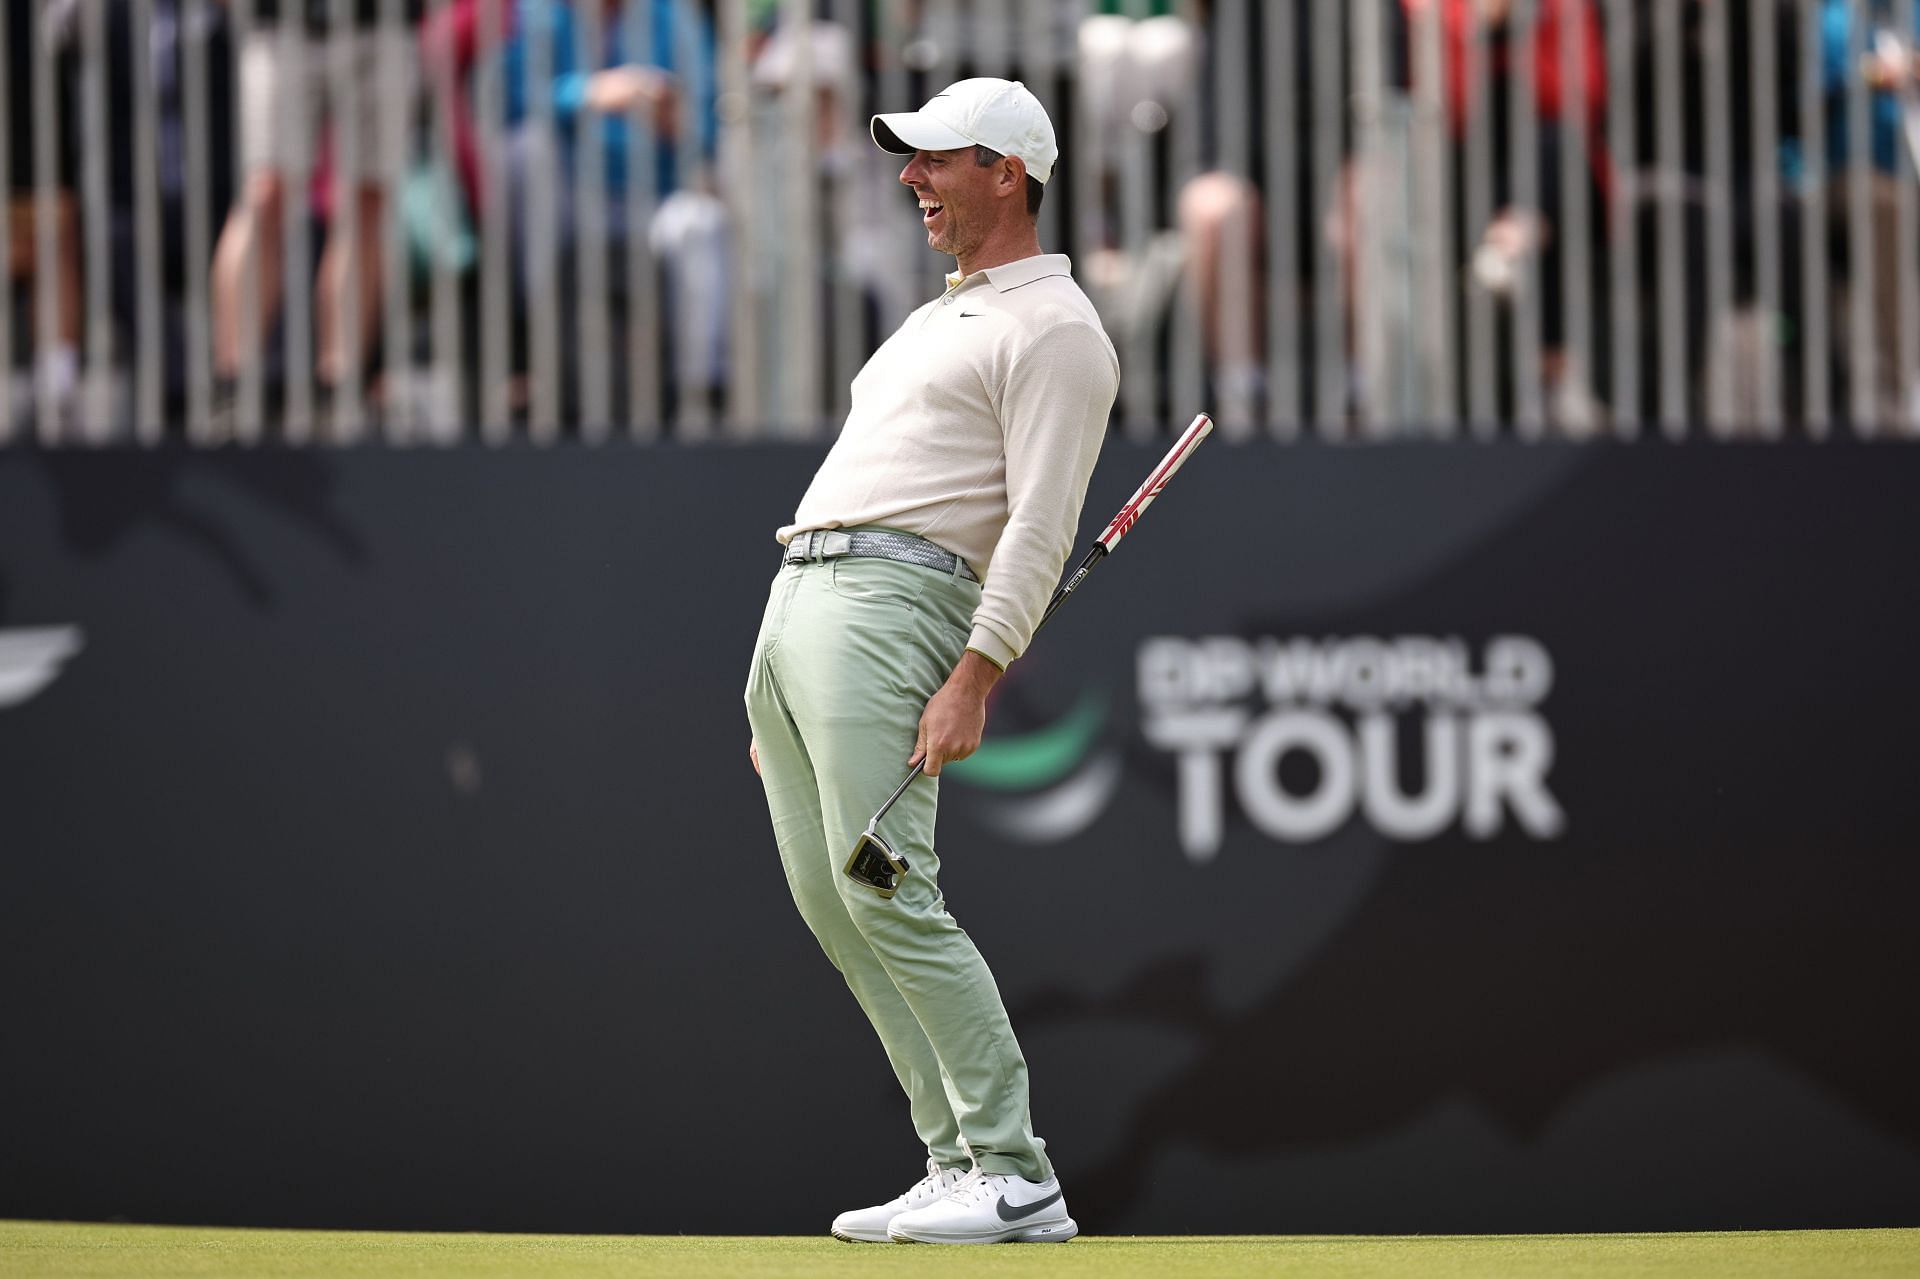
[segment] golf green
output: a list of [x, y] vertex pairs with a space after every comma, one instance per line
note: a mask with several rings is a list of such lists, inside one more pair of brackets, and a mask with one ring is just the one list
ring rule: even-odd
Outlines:
[[1647, 1279], [1711, 1276], [1912, 1276], [1920, 1273], [1920, 1229], [1665, 1234], [1359, 1237], [1087, 1237], [1068, 1244], [959, 1248], [840, 1244], [825, 1238], [496, 1235], [299, 1231], [17, 1222], [0, 1222], [0, 1273], [12, 1279], [46, 1276], [345, 1276], [402, 1274], [422, 1277], [715, 1275], [744, 1276], [932, 1275], [1005, 1276], [1229, 1276], [1284, 1273], [1289, 1279], [1385, 1277], [1622, 1276]]

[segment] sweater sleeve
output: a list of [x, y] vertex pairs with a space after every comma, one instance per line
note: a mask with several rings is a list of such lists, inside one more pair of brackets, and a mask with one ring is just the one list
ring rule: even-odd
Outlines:
[[968, 646], [1003, 669], [1025, 650], [1070, 552], [1086, 490], [1103, 441], [1118, 386], [1118, 366], [1103, 335], [1087, 321], [1064, 320], [1044, 332], [1014, 359], [1001, 389], [998, 409], [1005, 447], [1008, 518], [992, 556]]

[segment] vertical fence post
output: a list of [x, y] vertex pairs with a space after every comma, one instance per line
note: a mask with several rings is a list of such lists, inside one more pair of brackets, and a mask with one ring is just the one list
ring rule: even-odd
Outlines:
[[1517, 0], [1509, 20], [1508, 52], [1510, 67], [1509, 167], [1511, 175], [1511, 207], [1533, 221], [1532, 245], [1520, 260], [1512, 306], [1512, 340], [1510, 356], [1514, 386], [1515, 426], [1521, 438], [1539, 439], [1545, 426], [1541, 373], [1545, 275], [1540, 231], [1541, 177], [1539, 170], [1538, 59], [1539, 7], [1543, 0]]
[[[237, 368], [223, 372], [222, 376], [237, 376], [237, 385], [225, 389], [235, 396], [232, 425], [236, 440], [248, 444], [258, 444], [264, 433], [265, 401], [264, 389], [263, 280], [260, 226], [253, 226], [247, 238], [247, 252], [240, 263], [238, 314], [234, 318], [239, 347]], [[258, 125], [246, 120], [246, 101], [241, 88], [250, 43], [254, 40], [253, 0], [228, 0], [236, 109], [227, 131], [234, 159], [235, 202], [243, 208], [247, 197], [247, 132]], [[235, 209], [226, 211], [220, 235], [225, 238], [225, 224], [235, 217]]]
[[[1464, 99], [1467, 114], [1463, 163], [1464, 241], [1471, 264], [1495, 214], [1494, 137], [1495, 98], [1491, 91], [1492, 75], [1489, 26], [1479, 6], [1469, 6], [1463, 53]], [[1499, 375], [1498, 330], [1494, 299], [1483, 283], [1474, 279], [1466, 298], [1467, 414], [1476, 438], [1488, 439], [1497, 434], [1499, 423]]]
[[[13, 379], [14, 347], [13, 314], [12, 175], [16, 158], [11, 153], [11, 129], [0, 128], [0, 191], [4, 191], [8, 206], [0, 214], [0, 448], [10, 443], [14, 434]], [[10, 41], [10, 23], [0, 19], [0, 102], [12, 103]]]
[[1824, 439], [1831, 425], [1830, 348], [1831, 283], [1828, 267], [1827, 132], [1822, 85], [1822, 32], [1820, 0], [1795, 0], [1795, 30], [1799, 54], [1796, 116], [1801, 155], [1799, 199], [1801, 214], [1799, 249], [1802, 281], [1800, 302], [1802, 402], [1801, 413], [1810, 437]]
[[1636, 197], [1640, 172], [1636, 130], [1635, 19], [1633, 0], [1607, 0], [1607, 59], [1609, 84], [1607, 133], [1613, 177], [1607, 218], [1611, 243], [1609, 292], [1610, 304], [1611, 420], [1616, 437], [1631, 438], [1638, 436], [1642, 411], [1640, 369], [1641, 330], [1638, 288], [1640, 239]]
[[[866, 115], [862, 114], [860, 60], [856, 51], [844, 65], [838, 57], [829, 69], [826, 89], [833, 113], [830, 125], [843, 152], [827, 169], [829, 200], [826, 216], [831, 314], [829, 384], [823, 389], [823, 432], [830, 435], [837, 432], [850, 410], [850, 386], [866, 353], [865, 282], [856, 270], [858, 247], [852, 240], [864, 222], [861, 205], [870, 195], [870, 185], [861, 179], [869, 171], [871, 143], [863, 137]], [[836, 41], [842, 36], [853, 51], [866, 47], [861, 43], [859, 6], [852, 0], [830, 0]]]
[[1707, 375], [1707, 420], [1710, 431], [1723, 438], [1734, 430], [1732, 345], [1733, 303], [1732, 185], [1729, 68], [1730, 45], [1725, 4], [1712, 2], [1701, 7], [1705, 153], [1703, 194], [1706, 234], [1706, 276], [1705, 323], [1701, 326]]
[[[428, 370], [417, 426], [435, 443], [450, 444], [464, 437], [467, 413], [464, 386], [467, 355], [461, 321], [460, 282], [453, 262], [438, 238], [455, 230], [438, 218], [434, 219], [435, 242], [428, 247], [430, 350]], [[467, 198], [461, 183], [455, 115], [461, 91], [455, 72], [455, 40], [451, 25], [451, 0], [429, 0], [424, 18], [438, 36], [430, 51], [428, 104], [436, 168], [446, 177], [448, 198], [464, 204]], [[397, 268], [404, 275], [411, 268], [403, 261]]]
[[[574, 406], [582, 439], [593, 444], [602, 443], [611, 424], [610, 318], [608, 287], [609, 233], [605, 133], [615, 122], [586, 106], [575, 124], [571, 159], [573, 175], [572, 227], [562, 233], [572, 245], [570, 273], [562, 277], [570, 291], [573, 314], [572, 351], [563, 352], [563, 372], [570, 374], [575, 393]], [[577, 4], [571, 64], [580, 75], [592, 76], [608, 64], [600, 3]], [[629, 138], [627, 160], [632, 158]]]
[[[1208, 399], [1220, 417], [1220, 426], [1232, 439], [1247, 439], [1256, 429], [1255, 369], [1261, 356], [1260, 333], [1262, 318], [1257, 308], [1259, 219], [1250, 206], [1253, 200], [1250, 122], [1253, 100], [1249, 72], [1250, 43], [1247, 0], [1221, 0], [1207, 44], [1213, 74], [1204, 78], [1213, 88], [1214, 152], [1209, 167], [1235, 184], [1240, 203], [1221, 223], [1218, 257], [1210, 263], [1213, 315], [1202, 317], [1202, 337], [1212, 336], [1205, 358], [1211, 373], [1212, 393]], [[1184, 401], [1172, 416], [1179, 421], [1188, 410]]]
[[[370, 318], [363, 313], [357, 280], [367, 248], [360, 217], [359, 200], [362, 172], [372, 157], [364, 157], [356, 110], [358, 91], [355, 74], [362, 50], [363, 33], [355, 24], [352, 0], [332, 0], [331, 21], [324, 46], [328, 117], [333, 145], [332, 204], [326, 229], [327, 253], [338, 250], [346, 264], [345, 277], [334, 300], [333, 334], [322, 331], [318, 336], [323, 349], [329, 343], [336, 344], [336, 370], [319, 369], [322, 385], [331, 377], [335, 438], [340, 443], [358, 442], [366, 427], [361, 391], [363, 336]], [[320, 314], [327, 314], [328, 301], [323, 293]], [[324, 290], [329, 282], [316, 279], [316, 287]]]
[[1591, 237], [1589, 125], [1592, 97], [1601, 87], [1587, 83], [1587, 0], [1563, 0], [1557, 31], [1560, 74], [1560, 224], [1552, 230], [1560, 240], [1563, 351], [1554, 414], [1562, 431], [1589, 430], [1600, 425], [1566, 419], [1577, 401], [1585, 402], [1598, 387], [1594, 348], [1594, 311], [1598, 297], [1592, 268]]
[[1309, 36], [1312, 58], [1312, 150], [1307, 219], [1315, 254], [1314, 283], [1314, 417], [1319, 434], [1345, 434], [1348, 389], [1347, 344], [1347, 312], [1341, 266], [1323, 226], [1326, 219], [1339, 217], [1343, 193], [1340, 188], [1346, 111], [1342, 12], [1341, 0], [1313, 0]]
[[[556, 35], [553, 19], [558, 10], [548, 9], [541, 20], [530, 22], [514, 36], [525, 43], [526, 117], [519, 128], [532, 131], [531, 145], [525, 146], [524, 199], [527, 224], [525, 251], [530, 279], [526, 299], [531, 381], [530, 437], [537, 443], [548, 444], [558, 439], [561, 422], [564, 372], [558, 330], [560, 300], [558, 236], [569, 233], [577, 248], [577, 235], [557, 224], [560, 184], [566, 180], [559, 162], [559, 139], [553, 99]], [[586, 120], [576, 120], [576, 127], [586, 127]]]
[[815, 71], [813, 53], [811, 0], [783, 0], [780, 20], [791, 43], [784, 117], [785, 128], [779, 151], [785, 165], [782, 193], [785, 252], [793, 255], [773, 280], [774, 295], [783, 299], [781, 326], [775, 331], [775, 410], [783, 436], [805, 440], [818, 435], [822, 417], [821, 374], [822, 307], [820, 178], [815, 149]]
[[33, 53], [30, 89], [34, 115], [31, 128], [34, 183], [34, 326], [30, 371], [37, 436], [43, 446], [62, 442], [63, 433], [53, 392], [44, 373], [46, 360], [60, 343], [62, 327], [60, 205], [59, 109], [55, 73], [41, 7], [37, 2], [30, 7], [28, 29]]
[[[1064, 50], [1063, 57], [1073, 63], [1072, 83], [1076, 97], [1072, 117], [1072, 136], [1062, 145], [1074, 211], [1069, 252], [1086, 277], [1109, 246], [1109, 216], [1104, 177], [1105, 155], [1102, 148], [1102, 132], [1096, 119], [1097, 102], [1085, 47], [1085, 20], [1088, 14], [1087, 0], [1067, 0], [1074, 41]], [[1115, 405], [1123, 429], [1128, 421], [1128, 393], [1133, 374], [1124, 335], [1115, 343], [1121, 362], [1121, 393]]]
[[1460, 275], [1457, 270], [1454, 173], [1445, 49], [1446, 32], [1440, 4], [1429, 2], [1415, 11], [1411, 36], [1415, 112], [1412, 136], [1414, 182], [1410, 200], [1415, 248], [1416, 281], [1413, 338], [1418, 357], [1414, 410], [1440, 437], [1452, 437], [1457, 430], [1456, 342], [1460, 304]]
[[1751, 125], [1753, 234], [1753, 276], [1759, 365], [1750, 403], [1757, 405], [1758, 431], [1774, 439], [1782, 433], [1786, 408], [1782, 392], [1781, 330], [1781, 194], [1778, 173], [1780, 96], [1777, 78], [1780, 72], [1773, 2], [1750, 2], [1749, 48], [1751, 97], [1748, 106]]
[[137, 52], [152, 48], [152, 0], [133, 0], [130, 31], [133, 146], [134, 251], [135, 263], [135, 341], [133, 387], [133, 414], [136, 436], [145, 447], [157, 445], [163, 437], [163, 377], [159, 358], [165, 346], [161, 293], [162, 234], [158, 187], [155, 86], [151, 59]]
[[82, 161], [80, 213], [83, 228], [85, 305], [85, 358], [80, 390], [78, 423], [83, 440], [102, 444], [118, 433], [118, 397], [108, 400], [116, 381], [116, 358], [109, 284], [112, 270], [107, 162], [111, 152], [107, 102], [108, 53], [103, 5], [82, 5], [79, 16]]
[[421, 423], [415, 415], [422, 404], [414, 386], [413, 337], [409, 257], [403, 217], [417, 85], [417, 44], [405, 22], [401, 0], [381, 0], [377, 57], [382, 94], [391, 94], [380, 120], [380, 158], [376, 180], [383, 190], [381, 224], [370, 232], [383, 242], [380, 298], [384, 434], [390, 442], [412, 443], [417, 437]]
[[279, 130], [268, 148], [279, 176], [282, 193], [281, 313], [285, 353], [283, 364], [286, 390], [285, 433], [288, 443], [305, 444], [313, 432], [312, 370], [313, 289], [309, 199], [312, 184], [318, 122], [307, 115], [311, 49], [301, 7], [285, 3], [279, 20], [277, 74], [286, 91], [277, 121]]
[[[623, 358], [627, 369], [627, 432], [633, 440], [651, 441], [660, 433], [662, 377], [659, 280], [650, 240], [654, 214], [659, 157], [650, 107], [640, 103], [627, 113], [628, 145], [622, 212], [624, 218], [626, 318]], [[650, 0], [624, 0], [617, 20], [628, 60], [643, 66], [664, 62], [678, 63], [670, 50], [656, 50]], [[697, 121], [702, 108], [696, 76], [686, 73], [676, 77], [680, 113]], [[678, 153], [681, 182], [686, 180], [697, 157]], [[688, 340], [688, 335], [675, 335], [677, 343]], [[681, 16], [676, 8], [674, 27]]]
[[1866, 51], [1869, 15], [1866, 0], [1849, 0], [1845, 72], [1847, 219], [1846, 285], [1848, 301], [1848, 407], [1855, 434], [1870, 437], [1878, 433], [1879, 421], [1876, 318], [1873, 305], [1876, 268], [1872, 208], [1873, 165], [1870, 97], [1861, 70]]
[[[1120, 136], [1120, 235], [1122, 251], [1136, 273], [1147, 261], [1153, 235], [1153, 140], [1133, 117], [1116, 121]], [[1130, 321], [1120, 356], [1124, 372], [1120, 393], [1124, 427], [1130, 439], [1148, 439], [1155, 433], [1160, 381], [1156, 319], [1146, 306], [1127, 306]], [[1148, 0], [1125, 0], [1121, 11], [1132, 23], [1144, 20], [1149, 14]], [[1120, 104], [1131, 98], [1125, 74], [1114, 77]]]
[[1362, 437], [1400, 427], [1400, 334], [1389, 332], [1386, 326], [1399, 310], [1397, 295], [1403, 294], [1405, 282], [1386, 270], [1389, 229], [1398, 226], [1400, 209], [1389, 203], [1388, 190], [1405, 174], [1395, 170], [1382, 125], [1384, 86], [1380, 0], [1350, 0], [1348, 44], [1352, 149], [1350, 163], [1349, 292], [1354, 340], [1355, 395], [1352, 431]]
[[1689, 337], [1686, 321], [1687, 268], [1685, 204], [1687, 187], [1681, 150], [1685, 122], [1681, 87], [1681, 5], [1657, 4], [1653, 6], [1655, 193], [1658, 205], [1657, 349], [1659, 353], [1658, 415], [1663, 431], [1670, 440], [1685, 437], [1688, 413], [1687, 360]]
[[[708, 152], [706, 105], [711, 95], [720, 128], [725, 128], [729, 110], [739, 111], [737, 161], [750, 162], [754, 133], [747, 103], [744, 50], [719, 49], [710, 65], [703, 39], [707, 21], [696, 0], [672, 0], [671, 56], [685, 100], [674, 142], [678, 191], [719, 209], [719, 226], [702, 228], [700, 267], [712, 274], [697, 282], [690, 262], [675, 263], [682, 283], [674, 321], [682, 374], [677, 407], [678, 429], [691, 439], [707, 438], [715, 418], [709, 398], [726, 371], [717, 365], [728, 359], [757, 359], [760, 316], [742, 313], [747, 265], [742, 261], [746, 242], [722, 197], [737, 201], [741, 188], [718, 192]], [[742, 381], [740, 393], [748, 400], [745, 416], [735, 415], [729, 429], [737, 433], [743, 420], [756, 432], [762, 425], [758, 381]], [[730, 357], [737, 335], [727, 327], [737, 319], [745, 323], [746, 356]], [[723, 20], [736, 6], [722, 6]], [[735, 184], [746, 174], [729, 174]], [[711, 94], [716, 84], [724, 92]]]
[[204, 443], [210, 439], [209, 282], [210, 157], [211, 125], [208, 106], [208, 64], [206, 43], [211, 17], [208, 0], [185, 0], [179, 22], [182, 59], [186, 307], [186, 384], [189, 439]]
[[[1916, 216], [1916, 182], [1920, 182], [1915, 145], [1920, 139], [1915, 133], [1916, 107], [1911, 86], [1901, 94], [1902, 137], [1895, 146], [1894, 175], [1896, 201], [1895, 260], [1897, 338], [1886, 345], [1895, 355], [1894, 375], [1886, 379], [1895, 398], [1888, 408], [1889, 419], [1901, 435], [1920, 434], [1920, 251], [1920, 217]], [[1910, 59], [1920, 57], [1920, 48], [1916, 48], [1916, 0], [1896, 0], [1893, 11], [1894, 35]]]
[[1304, 387], [1301, 314], [1302, 279], [1298, 248], [1302, 223], [1297, 72], [1298, 66], [1297, 24], [1302, 8], [1297, 3], [1260, 6], [1264, 74], [1260, 84], [1265, 120], [1263, 170], [1264, 241], [1266, 266], [1266, 427], [1274, 439], [1295, 439], [1307, 414], [1301, 400]]
[[[758, 436], [766, 427], [762, 389], [763, 366], [771, 356], [762, 350], [764, 298], [754, 260], [754, 195], [759, 186], [757, 141], [745, 53], [747, 37], [745, 5], [724, 3], [717, 6], [720, 73], [721, 128], [728, 134], [723, 140], [723, 183], [729, 226], [729, 253], [733, 265], [729, 320], [727, 411], [730, 431], [737, 439]], [[680, 396], [683, 433], [691, 440], [705, 437], [705, 416], [697, 409], [688, 416], [688, 396]]]
[[510, 0], [478, 0], [474, 112], [481, 160], [480, 321], [477, 383], [481, 434], [489, 445], [503, 445], [511, 438], [514, 407], [510, 393], [515, 371], [513, 355], [513, 261], [510, 246], [515, 217], [510, 205], [507, 145], [505, 135], [506, 89], [501, 62]]

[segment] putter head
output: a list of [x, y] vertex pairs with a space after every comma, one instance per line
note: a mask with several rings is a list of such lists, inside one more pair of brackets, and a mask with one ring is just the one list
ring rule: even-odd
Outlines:
[[895, 895], [900, 881], [909, 870], [908, 864], [871, 825], [858, 840], [843, 870], [846, 875], [864, 886], [889, 899]]

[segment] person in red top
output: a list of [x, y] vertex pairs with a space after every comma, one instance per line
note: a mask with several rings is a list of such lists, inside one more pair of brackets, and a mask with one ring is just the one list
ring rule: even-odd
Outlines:
[[[1473, 254], [1475, 282], [1504, 297], [1512, 292], [1519, 258], [1538, 251], [1544, 303], [1542, 372], [1549, 392], [1549, 416], [1567, 430], [1597, 426], [1595, 406], [1577, 380], [1594, 372], [1570, 368], [1565, 348], [1565, 291], [1562, 284], [1561, 199], [1560, 175], [1570, 113], [1583, 134], [1590, 178], [1589, 207], [1602, 211], [1613, 178], [1604, 129], [1609, 86], [1601, 17], [1595, 0], [1539, 0], [1531, 50], [1537, 140], [1537, 207], [1529, 209], [1514, 204], [1512, 139], [1508, 135], [1510, 99], [1518, 70], [1514, 0], [1400, 0], [1410, 36], [1437, 6], [1440, 21], [1445, 100], [1450, 134], [1457, 148], [1463, 143], [1469, 126], [1468, 50], [1478, 28], [1486, 30], [1485, 88], [1479, 106], [1492, 113], [1494, 216], [1485, 228], [1467, 228], [1479, 243]], [[1561, 43], [1566, 24], [1574, 23], [1582, 86], [1566, 84]]]

